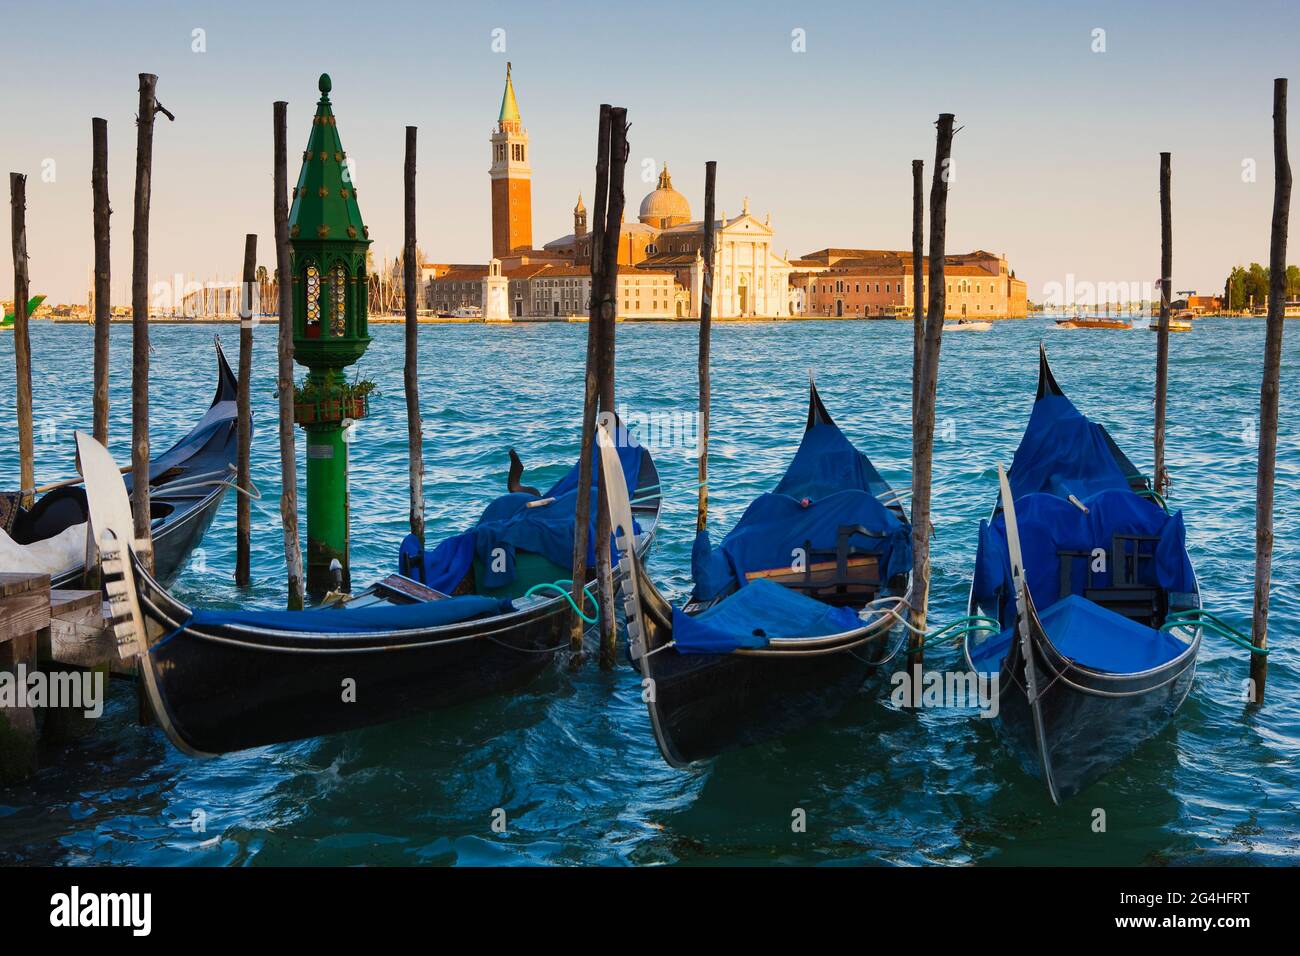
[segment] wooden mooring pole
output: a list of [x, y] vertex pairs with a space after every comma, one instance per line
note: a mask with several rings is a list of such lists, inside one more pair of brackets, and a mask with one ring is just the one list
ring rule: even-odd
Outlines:
[[[584, 385], [584, 399], [579, 464], [580, 488], [587, 487], [593, 464], [593, 445], [599, 395], [598, 360], [602, 330], [600, 286], [599, 278], [604, 251], [605, 210], [608, 198], [609, 172], [609, 148], [611, 132], [611, 105], [601, 104], [599, 113], [598, 144], [590, 266], [591, 286]], [[589, 493], [579, 493], [576, 504], [574, 546], [572, 568], [573, 585], [572, 596], [578, 607], [590, 608], [583, 590], [590, 571], [587, 555], [589, 542], [590, 498]], [[580, 666], [583, 660], [583, 640], [586, 623], [575, 613], [570, 634], [570, 667]]]
[[303, 567], [298, 522], [296, 452], [294, 424], [293, 315], [293, 281], [288, 232], [287, 101], [275, 101], [273, 108], [274, 165], [274, 224], [278, 278], [278, 365], [277, 384], [279, 407], [279, 438], [282, 485], [280, 504], [287, 571], [288, 606], [292, 611], [303, 607]]
[[[938, 118], [935, 161], [930, 196], [929, 294], [916, 413], [917, 418], [913, 446], [913, 492], [912, 496], [913, 570], [912, 626], [922, 633], [926, 631], [931, 567], [929, 545], [932, 528], [930, 508], [932, 488], [932, 473], [937, 387], [943, 325], [946, 308], [946, 290], [944, 269], [949, 166], [954, 128], [954, 115], [945, 113]], [[921, 681], [913, 681], [914, 704], [920, 703]]]
[[[925, 335], [924, 273], [924, 202], [923, 159], [912, 160], [913, 198], [912, 244], [913, 278], [913, 356], [912, 379], [912, 437], [915, 462], [915, 450], [918, 440], [921, 374]], [[914, 665], [920, 663], [923, 657], [924, 634], [909, 631], [909, 655], [907, 665], [909, 673]]]
[[920, 380], [920, 370], [923, 348], [925, 315], [924, 292], [924, 202], [923, 159], [912, 160], [913, 196], [912, 250], [913, 270], [913, 349], [912, 394], [913, 430], [915, 434]]
[[699, 391], [698, 454], [698, 493], [696, 530], [698, 534], [706, 530], [708, 515], [708, 454], [711, 411], [711, 377], [710, 373], [713, 275], [715, 236], [716, 161], [706, 161], [705, 175], [704, 231], [701, 251], [703, 266], [697, 370]]
[[[602, 259], [601, 336], [598, 341], [600, 410], [612, 419], [616, 414], [615, 381], [615, 336], [618, 295], [619, 250], [625, 201], [624, 182], [628, 154], [626, 108], [614, 107], [610, 111], [609, 194], [605, 229], [603, 234], [604, 252]], [[600, 625], [601, 644], [600, 664], [601, 670], [612, 670], [615, 664], [617, 629], [613, 575], [610, 548], [612, 524], [607, 504], [607, 492], [602, 468], [599, 475], [599, 504], [596, 527], [597, 574], [601, 606]]]
[[35, 484], [30, 332], [29, 328], [28, 301], [30, 293], [25, 219], [26, 201], [26, 175], [14, 172], [10, 172], [12, 257], [14, 278], [14, 339], [16, 378], [16, 402], [20, 463], [20, 502], [25, 507], [30, 507], [33, 501]]
[[257, 239], [256, 234], [246, 234], [242, 275], [237, 400], [238, 443], [237, 464], [237, 486], [243, 493], [237, 493], [237, 544], [235, 578], [236, 586], [247, 587], [251, 580], [251, 501], [249, 494], [251, 487], [251, 431], [252, 427], [250, 397], [253, 343], [253, 323], [255, 319], [255, 296]]
[[1169, 326], [1172, 286], [1171, 156], [1170, 152], [1161, 152], [1159, 178], [1160, 188], [1161, 236], [1161, 292], [1157, 336], [1156, 384], [1155, 388], [1154, 461], [1154, 489], [1161, 495], [1167, 493], [1169, 481], [1165, 458], [1166, 414], [1169, 344]]
[[[1274, 136], [1275, 189], [1271, 228], [1270, 261], [1270, 289], [1268, 306], [1263, 377], [1261, 390], [1256, 512], [1256, 557], [1252, 627], [1252, 645], [1261, 652], [1268, 648], [1268, 616], [1272, 566], [1274, 494], [1279, 417], [1279, 395], [1283, 337], [1286, 282], [1286, 257], [1292, 182], [1287, 145], [1287, 79], [1276, 78], [1274, 88]], [[1267, 674], [1267, 658], [1264, 653], [1252, 653], [1250, 672], [1252, 703], [1263, 703]]]
[[137, 117], [137, 147], [133, 233], [132, 309], [133, 372], [132, 377], [132, 504], [135, 538], [148, 544], [140, 558], [150, 571], [153, 567], [149, 478], [150, 454], [149, 431], [149, 218], [151, 197], [153, 136], [155, 116], [160, 111], [171, 120], [175, 118], [156, 100], [156, 75], [143, 73], [139, 77], [139, 111]]
[[416, 225], [416, 161], [417, 127], [406, 126], [404, 178], [404, 254], [405, 344], [404, 383], [407, 415], [410, 497], [410, 528], [423, 546], [425, 535], [425, 513], [423, 493], [424, 467], [422, 455], [422, 422], [419, 401], [418, 366], [418, 277]]
[[108, 147], [107, 120], [100, 118], [92, 118], [92, 179], [94, 258], [94, 348], [93, 437], [101, 444], [108, 445], [109, 382], [109, 352], [111, 309], [110, 206], [108, 186]]

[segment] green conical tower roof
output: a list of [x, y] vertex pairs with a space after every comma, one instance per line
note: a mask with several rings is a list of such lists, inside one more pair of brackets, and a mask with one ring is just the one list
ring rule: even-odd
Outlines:
[[521, 118], [511, 78], [511, 65], [508, 61], [506, 83], [500, 110], [499, 123], [503, 125], [507, 123], [520, 124]]
[[328, 74], [322, 74], [319, 81], [320, 98], [289, 215], [290, 236], [295, 239], [314, 240], [369, 241], [368, 231], [364, 225], [356, 198], [356, 189], [351, 180], [329, 98], [332, 83]]

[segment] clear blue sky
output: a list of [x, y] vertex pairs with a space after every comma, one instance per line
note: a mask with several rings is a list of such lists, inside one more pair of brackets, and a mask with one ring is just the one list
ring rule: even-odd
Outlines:
[[[1267, 261], [1272, 188], [1271, 79], [1292, 72], [1300, 45], [1300, 5], [1293, 2], [982, 3], [544, 2], [78, 3], [15, 3], [6, 14], [5, 95], [0, 101], [0, 164], [29, 174], [29, 243], [33, 287], [59, 301], [85, 301], [91, 257], [90, 117], [109, 119], [115, 303], [128, 302], [137, 73], [157, 72], [159, 98], [178, 118], [158, 121], [154, 165], [151, 277], [236, 275], [246, 231], [260, 234], [260, 262], [271, 265], [271, 103], [289, 100], [291, 179], [308, 132], [319, 72], [331, 73], [340, 134], [357, 167], [358, 196], [379, 258], [400, 251], [403, 126], [420, 129], [419, 242], [435, 261], [486, 261], [489, 247], [488, 135], [499, 105], [506, 59], [512, 60], [522, 116], [531, 134], [535, 243], [568, 233], [576, 193], [591, 195], [597, 108], [601, 101], [627, 106], [630, 120], [629, 219], [651, 184], [641, 182], [642, 161], [666, 162], [699, 215], [705, 159], [719, 161], [719, 207], [734, 214], [747, 194], [755, 214], [772, 213], [778, 250], [797, 255], [829, 245], [906, 248], [910, 243], [910, 159], [933, 159], [934, 118], [947, 110], [957, 115], [956, 172], [949, 208], [948, 249], [1004, 251], [1037, 300], [1046, 282], [1153, 280], [1159, 263], [1158, 152], [1173, 151], [1175, 288], [1215, 291], [1234, 262]], [[1242, 183], [1242, 161], [1258, 162], [1258, 182]], [[191, 52], [195, 28], [206, 30], [206, 53]], [[806, 53], [791, 51], [795, 29], [806, 31]], [[6, 253], [0, 296], [13, 295]], [[1095, 28], [1105, 29], [1106, 52], [1093, 53]], [[505, 30], [506, 52], [491, 49], [496, 28]]]

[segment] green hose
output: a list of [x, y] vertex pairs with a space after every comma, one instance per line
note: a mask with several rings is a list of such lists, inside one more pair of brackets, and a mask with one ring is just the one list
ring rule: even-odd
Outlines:
[[583, 594], [590, 599], [595, 609], [595, 615], [588, 617], [581, 609], [574, 600], [570, 591], [573, 584], [572, 579], [560, 579], [555, 582], [543, 582], [529, 588], [522, 597], [529, 597], [539, 590], [549, 589], [557, 592], [565, 598], [575, 613], [587, 624], [595, 624], [599, 618], [599, 608], [594, 595], [588, 589], [590, 585], [583, 587]]
[[1255, 646], [1246, 636], [1213, 613], [1200, 608], [1194, 608], [1188, 610], [1170, 613], [1160, 630], [1167, 632], [1179, 627], [1198, 626], [1205, 630], [1223, 637], [1256, 655], [1267, 656], [1270, 648]]

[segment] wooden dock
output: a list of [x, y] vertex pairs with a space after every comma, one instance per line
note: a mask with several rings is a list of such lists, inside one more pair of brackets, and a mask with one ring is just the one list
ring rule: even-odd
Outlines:
[[122, 662], [111, 628], [106, 622], [104, 602], [100, 591], [51, 589], [49, 575], [32, 573], [0, 573], [0, 785], [23, 781], [37, 772], [40, 739], [57, 743], [89, 733], [94, 719], [86, 716], [82, 707], [31, 708], [25, 693], [17, 694], [19, 676], [52, 675], [86, 671], [102, 673], [105, 684], [111, 675], [134, 675], [134, 662]]

